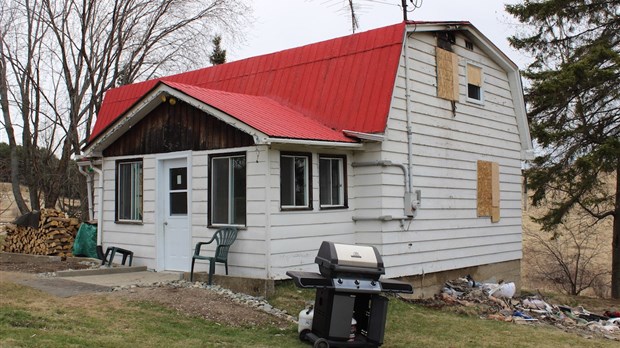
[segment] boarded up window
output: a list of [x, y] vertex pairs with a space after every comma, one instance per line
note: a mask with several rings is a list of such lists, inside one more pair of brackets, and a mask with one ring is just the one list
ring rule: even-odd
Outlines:
[[481, 100], [482, 96], [481, 94], [482, 82], [482, 69], [478, 67], [468, 64], [467, 67], [468, 91], [468, 98], [477, 100]]
[[458, 64], [458, 57], [455, 53], [436, 47], [436, 54], [437, 76], [437, 87], [438, 97], [453, 101], [458, 101], [459, 97]]
[[478, 184], [477, 191], [477, 212], [479, 217], [487, 216], [491, 217], [491, 222], [498, 222], [500, 219], [500, 198], [499, 175], [499, 166], [497, 162], [481, 161], [477, 161], [477, 180]]

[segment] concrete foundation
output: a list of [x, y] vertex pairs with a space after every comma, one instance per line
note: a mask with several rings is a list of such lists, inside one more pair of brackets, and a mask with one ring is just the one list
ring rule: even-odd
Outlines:
[[404, 297], [413, 298], [429, 298], [440, 292], [446, 281], [469, 275], [477, 282], [485, 282], [496, 283], [500, 281], [510, 282], [514, 282], [518, 292], [521, 285], [520, 270], [521, 260], [514, 260], [500, 263], [483, 265], [452, 270], [422, 275], [404, 277], [397, 279], [412, 284], [414, 288], [414, 294], [410, 295], [403, 295]]
[[[403, 277], [398, 279], [410, 283], [414, 288], [414, 294], [402, 296], [413, 298], [429, 298], [440, 292], [446, 281], [464, 277], [469, 274], [478, 282], [489, 282], [496, 283], [502, 280], [509, 282], [514, 282], [518, 291], [521, 286], [520, 272], [521, 264], [520, 259], [506, 262], [464, 268], [429, 274]], [[214, 274], [212, 283], [237, 292], [245, 293], [254, 296], [262, 296], [267, 298], [275, 293], [275, 281], [271, 279], [265, 279], [247, 278]], [[120, 267], [103, 268], [92, 270], [84, 270], [62, 271], [57, 272], [58, 277], [99, 276], [111, 275], [118, 273], [132, 273], [141, 271], [145, 273], [146, 267], [142, 266]], [[5, 261], [26, 261], [30, 260], [61, 261], [59, 256], [43, 256], [1, 252], [0, 257]], [[208, 274], [204, 272], [195, 272], [193, 280], [204, 282], [208, 281]], [[189, 281], [189, 272], [185, 272], [182, 278]]]
[[[520, 260], [515, 260], [501, 263], [483, 265], [452, 270], [423, 275], [411, 276], [398, 278], [398, 280], [404, 281], [413, 285], [414, 289], [414, 294], [410, 295], [401, 294], [402, 296], [410, 298], [429, 298], [440, 292], [446, 281], [451, 280], [470, 275], [478, 282], [489, 282], [496, 283], [500, 281], [514, 282], [518, 291], [521, 285], [520, 274]], [[213, 284], [219, 285], [232, 291], [244, 293], [254, 296], [259, 296], [268, 297], [274, 294], [275, 288], [275, 281], [270, 279], [260, 279], [239, 277], [220, 275], [213, 275]], [[204, 282], [208, 281], [208, 273], [194, 272], [194, 281], [199, 281]], [[187, 271], [182, 278], [189, 281], [189, 273]]]
[[[261, 296], [267, 298], [275, 293], [275, 281], [271, 279], [267, 279], [247, 278], [230, 276], [214, 274], [213, 277], [212, 283], [236, 292], [244, 293], [253, 296]], [[194, 272], [194, 281], [207, 282], [208, 280], [208, 273], [198, 272]], [[182, 279], [189, 281], [190, 279], [190, 272], [185, 272]]]

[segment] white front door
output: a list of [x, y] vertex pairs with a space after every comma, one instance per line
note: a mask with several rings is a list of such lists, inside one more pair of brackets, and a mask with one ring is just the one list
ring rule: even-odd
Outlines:
[[163, 190], [163, 239], [164, 269], [169, 270], [188, 271], [191, 257], [189, 215], [189, 201], [190, 197], [189, 180], [187, 164], [187, 159], [179, 159], [165, 160], [163, 166], [163, 179], [159, 188]]

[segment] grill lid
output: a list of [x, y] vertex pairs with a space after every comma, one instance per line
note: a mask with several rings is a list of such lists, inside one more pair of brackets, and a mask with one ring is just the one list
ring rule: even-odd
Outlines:
[[323, 241], [315, 260], [319, 267], [320, 272], [323, 276], [332, 278], [344, 276], [352, 276], [357, 277], [362, 276], [369, 276], [376, 279], [381, 275], [385, 274], [383, 262], [379, 253], [375, 247], [371, 246], [352, 245], [335, 243], [327, 241]]

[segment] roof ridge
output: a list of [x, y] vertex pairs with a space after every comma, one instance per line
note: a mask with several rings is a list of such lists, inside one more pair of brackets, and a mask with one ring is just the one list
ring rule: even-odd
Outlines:
[[[234, 75], [226, 78], [218, 79], [218, 82], [231, 80], [239, 78], [247, 77], [258, 74], [263, 73], [267, 73], [277, 71], [283, 69], [293, 68], [309, 64], [343, 58], [379, 49], [390, 47], [397, 44], [402, 44], [402, 40], [401, 42], [393, 42], [393, 43], [376, 46], [362, 50], [353, 51], [346, 54], [340, 55], [333, 55], [329, 57], [325, 57], [320, 59], [309, 60], [302, 62], [294, 64], [286, 65], [281, 66], [277, 68], [272, 68], [264, 70], [255, 71], [238, 75]], [[209, 69], [214, 67], [208, 67], [203, 69]], [[237, 61], [231, 62], [231, 64], [237, 62]], [[257, 57], [247, 58], [252, 59]]]

